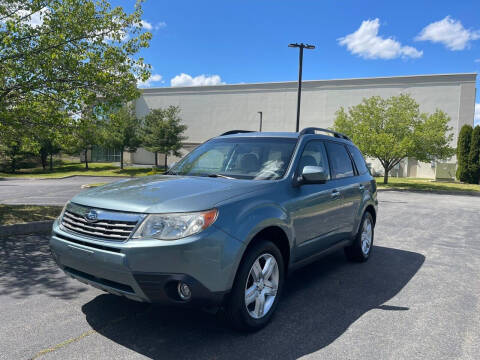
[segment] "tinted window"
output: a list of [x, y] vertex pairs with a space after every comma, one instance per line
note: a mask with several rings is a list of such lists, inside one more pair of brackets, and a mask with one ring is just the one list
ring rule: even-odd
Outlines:
[[336, 179], [348, 177], [354, 174], [352, 163], [349, 155], [344, 145], [338, 143], [330, 142], [326, 142], [326, 146], [330, 162], [332, 173], [332, 178]]
[[366, 163], [361, 153], [356, 147], [352, 146], [348, 146], [349, 149], [352, 156], [357, 169], [360, 175], [362, 175], [368, 172], [368, 167], [367, 169]]
[[305, 166], [318, 166], [323, 168], [327, 172], [329, 180], [330, 179], [328, 162], [324, 146], [322, 141], [309, 141], [305, 147], [299, 162], [299, 174], [301, 174]]

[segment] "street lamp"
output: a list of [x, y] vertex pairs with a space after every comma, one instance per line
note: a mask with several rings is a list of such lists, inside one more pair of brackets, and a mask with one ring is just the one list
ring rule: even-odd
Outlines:
[[258, 113], [260, 116], [260, 124], [259, 129], [260, 133], [262, 131], [262, 127], [263, 113], [262, 111], [258, 111]]
[[303, 56], [303, 50], [306, 49], [315, 49], [314, 45], [300, 43], [300, 44], [296, 43], [292, 43], [287, 46], [294, 48], [298, 48], [300, 49], [299, 54], [299, 68], [298, 85], [297, 106], [296, 132], [300, 131], [299, 130], [300, 113], [301, 93], [302, 76]]

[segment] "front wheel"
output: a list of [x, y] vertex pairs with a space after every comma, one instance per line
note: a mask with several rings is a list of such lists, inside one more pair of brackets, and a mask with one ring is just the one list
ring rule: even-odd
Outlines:
[[279, 249], [271, 241], [260, 241], [248, 250], [239, 268], [226, 309], [227, 314], [233, 326], [238, 329], [244, 331], [255, 331], [265, 326], [270, 320], [276, 308], [283, 285], [285, 273], [283, 257]]
[[345, 248], [345, 254], [348, 260], [353, 261], [359, 262], [363, 262], [367, 260], [370, 256], [372, 250], [374, 235], [374, 224], [372, 216], [369, 212], [365, 212], [362, 218], [362, 221], [360, 225], [359, 230], [352, 245]]

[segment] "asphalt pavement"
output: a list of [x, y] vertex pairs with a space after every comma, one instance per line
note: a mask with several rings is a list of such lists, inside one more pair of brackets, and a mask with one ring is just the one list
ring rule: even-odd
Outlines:
[[341, 251], [291, 274], [275, 317], [269, 326], [254, 334], [246, 335], [230, 330], [222, 316], [194, 310], [174, 309], [139, 303], [104, 293], [68, 278], [58, 271], [50, 257], [46, 236], [20, 236], [0, 239], [0, 303], [0, 359], [7, 359], [230, 359], [462, 359], [477, 359], [480, 351], [480, 197], [391, 192], [381, 192], [373, 253], [368, 263], [356, 264], [346, 262]]
[[18, 204], [41, 205], [63, 205], [75, 195], [82, 190], [81, 186], [86, 184], [105, 183], [121, 180], [123, 177], [104, 177], [82, 176], [75, 176], [71, 177], [58, 179], [34, 179], [0, 178], [0, 204], [9, 204], [13, 205]]

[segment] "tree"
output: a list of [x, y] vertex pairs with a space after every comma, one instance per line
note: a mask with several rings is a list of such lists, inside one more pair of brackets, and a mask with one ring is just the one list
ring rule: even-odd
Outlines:
[[2, 135], [0, 139], [0, 153], [6, 158], [10, 172], [15, 173], [18, 168], [19, 161], [23, 159], [25, 155], [30, 155], [38, 150], [37, 144], [31, 142], [26, 134], [25, 134], [19, 129], [9, 127], [7, 128], [0, 125], [0, 132]]
[[[35, 102], [55, 102], [64, 109], [73, 112], [80, 112], [84, 106], [101, 106], [105, 108], [114, 108], [137, 97], [139, 93], [136, 87], [137, 80], [146, 80], [149, 76], [150, 66], [144, 64], [143, 59], [136, 54], [143, 48], [148, 47], [152, 34], [148, 32], [143, 32], [141, 24], [141, 0], [137, 1], [133, 12], [129, 15], [120, 7], [112, 8], [107, 0], [1, 0], [0, 5], [0, 117], [4, 122], [15, 118], [7, 115], [28, 107]], [[36, 117], [28, 117], [14, 123], [4, 123], [13, 126], [20, 125], [27, 127], [36, 123]]]
[[186, 137], [182, 135], [187, 128], [187, 126], [181, 124], [181, 118], [179, 117], [180, 109], [178, 106], [170, 106], [165, 109], [155, 109], [145, 116], [143, 120], [142, 137], [145, 148], [155, 154], [155, 166], [158, 167], [158, 158], [157, 153], [160, 152], [164, 154], [164, 160], [165, 170], [167, 167], [167, 159], [168, 155], [180, 156], [181, 155], [179, 151], [182, 147], [182, 141], [186, 139]]
[[103, 137], [106, 145], [115, 149], [119, 149], [121, 156], [120, 165], [123, 170], [123, 151], [135, 152], [141, 144], [140, 135], [140, 122], [136, 115], [133, 106], [127, 105], [110, 114], [103, 126], [104, 130], [104, 135]]
[[480, 126], [476, 126], [473, 130], [471, 141], [469, 154], [468, 159], [470, 178], [471, 182], [475, 184], [480, 184]]
[[413, 157], [421, 161], [432, 161], [436, 159], [446, 159], [454, 155], [454, 150], [448, 145], [452, 139], [451, 129], [448, 125], [450, 119], [444, 112], [437, 110], [431, 115], [420, 113], [419, 106], [413, 98], [406, 93], [386, 99], [376, 96], [364, 99], [361, 103], [346, 110], [342, 107], [337, 111], [334, 126], [335, 130], [344, 133], [349, 136], [366, 156], [377, 158], [384, 168], [384, 183], [388, 183], [389, 172], [401, 161], [407, 157]]
[[470, 182], [471, 178], [470, 175], [469, 156], [471, 145], [472, 136], [473, 130], [472, 126], [468, 125], [464, 125], [461, 129], [458, 137], [457, 144], [457, 161], [458, 165], [456, 175], [457, 179], [463, 182]]
[[65, 141], [65, 147], [68, 153], [80, 153], [84, 155], [85, 168], [88, 169], [88, 151], [92, 150], [93, 146], [101, 144], [103, 142], [101, 128], [101, 121], [94, 115], [92, 111], [84, 111], [82, 115], [78, 118], [72, 119], [72, 131], [69, 137]]

